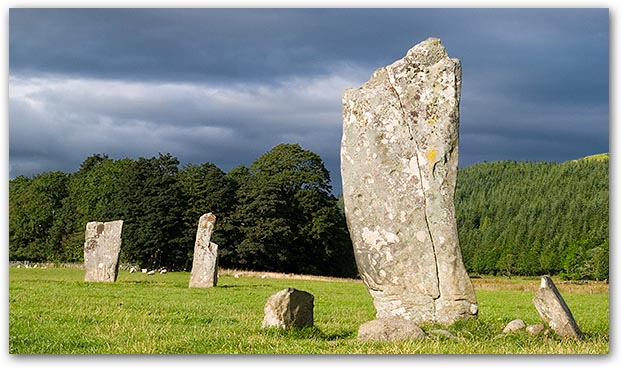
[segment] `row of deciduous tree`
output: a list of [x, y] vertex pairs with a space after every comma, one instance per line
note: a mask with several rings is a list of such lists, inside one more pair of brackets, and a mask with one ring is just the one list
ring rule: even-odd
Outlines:
[[[191, 265], [197, 222], [202, 213], [211, 212], [218, 216], [212, 240], [219, 244], [220, 264], [225, 267], [260, 270], [345, 276], [357, 275], [352, 247], [339, 200], [331, 194], [330, 176], [319, 156], [294, 144], [282, 144], [258, 158], [250, 167], [240, 166], [226, 173], [211, 163], [185, 165], [180, 169], [178, 160], [169, 154], [151, 158], [113, 160], [100, 153], [87, 158], [76, 173], [49, 172], [30, 178], [20, 176], [9, 182], [9, 254], [11, 260], [81, 262], [83, 257], [84, 228], [88, 221], [124, 220], [122, 260], [150, 268], [163, 267], [188, 270]], [[581, 160], [562, 164], [534, 162], [498, 162], [477, 164], [459, 171], [456, 198], [457, 221], [465, 265], [470, 273], [517, 275], [559, 274], [570, 279], [606, 279], [609, 273], [608, 161]]]
[[85, 224], [90, 221], [124, 220], [121, 261], [137, 263], [146, 268], [166, 267], [170, 269], [188, 270], [191, 266], [197, 222], [202, 213], [212, 212], [218, 217], [212, 240], [219, 244], [221, 266], [260, 270], [347, 276], [356, 276], [353, 252], [344, 217], [337, 200], [331, 193], [330, 176], [319, 156], [296, 145], [282, 143], [260, 157], [249, 167], [239, 167], [225, 173], [212, 163], [190, 164], [180, 168], [178, 160], [169, 154], [148, 158], [114, 160], [105, 155], [96, 154], [87, 158], [76, 173], [48, 172], [29, 179], [21, 176], [9, 181], [9, 243], [11, 260], [82, 262]]

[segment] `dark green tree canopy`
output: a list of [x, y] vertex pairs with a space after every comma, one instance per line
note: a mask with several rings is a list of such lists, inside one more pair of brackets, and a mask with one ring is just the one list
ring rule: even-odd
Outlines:
[[231, 218], [233, 224], [237, 230], [237, 242], [232, 244], [233, 266], [287, 272], [356, 276], [352, 246], [347, 231], [343, 214], [339, 209], [337, 200], [331, 193], [330, 176], [319, 156], [294, 144], [280, 144], [257, 159], [249, 169], [239, 168], [232, 174], [237, 183], [237, 204]]
[[189, 269], [191, 265], [197, 224], [201, 215], [210, 211], [218, 217], [212, 238], [219, 246], [220, 264], [226, 267], [238, 267], [247, 269], [354, 276], [356, 271], [343, 215], [330, 191], [330, 176], [319, 156], [294, 144], [282, 144], [261, 156], [250, 167], [240, 166], [226, 173], [212, 163], [189, 164], [179, 169], [179, 160], [168, 153], [149, 158], [113, 160], [107, 154], [94, 154], [86, 158], [74, 174], [46, 173], [33, 178], [19, 177], [10, 181], [10, 254], [11, 260], [56, 261], [82, 262], [85, 224], [90, 221], [124, 220], [121, 260], [148, 268]]
[[[571, 278], [604, 278], [604, 267], [603, 249], [608, 249], [609, 215], [608, 160], [601, 161], [589, 160], [572, 161], [559, 164], [539, 162], [498, 162], [477, 164], [459, 171], [456, 198], [457, 219], [462, 251], [466, 267], [471, 272], [485, 274], [532, 275], [561, 273]], [[589, 253], [600, 259], [598, 275], [572, 269], [585, 268], [593, 260], [587, 255], [592, 248], [599, 248]]]
[[298, 144], [281, 144], [276, 146], [271, 150], [257, 159], [250, 167], [251, 176], [269, 178], [271, 182], [275, 183], [288, 193], [293, 193], [302, 189], [315, 189], [329, 194], [331, 191], [330, 176], [321, 159], [318, 155], [310, 151], [302, 149]]
[[57, 261], [61, 256], [59, 252], [61, 237], [59, 226], [59, 220], [62, 214], [64, 199], [67, 195], [67, 188], [69, 179], [67, 174], [59, 172], [51, 172], [38, 175], [31, 179], [20, 176], [9, 182], [9, 253], [11, 259], [22, 260], [43, 261], [50, 260]]
[[141, 158], [131, 163], [126, 173], [121, 177], [120, 193], [123, 200], [121, 216], [124, 221], [122, 254], [125, 258], [139, 263], [142, 267], [155, 268], [159, 267], [176, 268], [183, 268], [187, 262], [188, 245], [179, 243], [182, 237], [182, 213], [183, 200], [182, 191], [176, 177], [179, 161], [169, 154], [161, 154], [157, 157], [148, 158]]

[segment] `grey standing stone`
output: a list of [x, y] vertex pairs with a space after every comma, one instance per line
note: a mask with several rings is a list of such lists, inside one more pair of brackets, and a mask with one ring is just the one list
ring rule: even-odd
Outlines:
[[533, 301], [538, 312], [543, 321], [547, 325], [559, 336], [564, 337], [582, 339], [583, 335], [574, 318], [570, 310], [552, 280], [549, 276], [542, 276], [540, 286], [535, 295]]
[[346, 90], [343, 97], [343, 133], [341, 147], [341, 166], [345, 212], [359, 272], [373, 299], [378, 319], [396, 317], [417, 322], [437, 322], [448, 325], [458, 320], [475, 317], [478, 310], [475, 293], [463, 263], [455, 217], [454, 198], [458, 161], [459, 104], [461, 85], [461, 65], [458, 59], [449, 58], [439, 39], [430, 38], [410, 49], [404, 58], [374, 72], [370, 80], [359, 88]]
[[388, 342], [412, 339], [420, 339], [426, 337], [425, 332], [413, 321], [405, 320], [401, 318], [380, 318], [365, 323], [359, 327], [357, 339], [365, 341]]
[[264, 317], [261, 328], [272, 327], [288, 328], [295, 327], [299, 328], [309, 326], [313, 326], [313, 320], [314, 296], [310, 293], [292, 288], [286, 288], [274, 294], [268, 298], [264, 308]]
[[85, 281], [90, 282], [115, 282], [117, 277], [119, 264], [118, 262], [122, 241], [121, 239], [123, 220], [118, 220], [109, 222], [90, 222], [86, 224], [84, 251]]
[[207, 213], [200, 217], [198, 225], [194, 250], [193, 263], [189, 284], [189, 287], [205, 288], [217, 286], [218, 277], [218, 245], [210, 241], [216, 220], [216, 216], [211, 213]]

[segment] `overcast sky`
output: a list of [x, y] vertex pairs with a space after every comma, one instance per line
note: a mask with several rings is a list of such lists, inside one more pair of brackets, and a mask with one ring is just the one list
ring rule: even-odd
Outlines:
[[460, 137], [460, 167], [484, 161], [511, 160], [563, 161], [609, 151], [609, 9], [182, 9], [10, 9], [9, 20], [9, 176], [32, 175], [48, 171], [75, 172], [84, 159], [94, 153], [105, 153], [115, 159], [157, 156], [158, 152], [173, 154], [182, 164], [212, 162], [225, 171], [240, 165], [247, 165], [279, 143], [296, 143], [319, 154], [330, 171], [335, 192], [340, 194], [339, 155], [341, 132], [341, 96], [345, 88], [361, 86], [376, 69], [403, 57], [408, 49], [430, 36], [439, 37], [451, 56], [461, 59], [463, 68]]

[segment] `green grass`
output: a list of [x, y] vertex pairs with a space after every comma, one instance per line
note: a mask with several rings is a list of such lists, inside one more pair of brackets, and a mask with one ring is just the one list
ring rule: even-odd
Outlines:
[[[188, 289], [189, 273], [171, 273], [151, 276], [121, 272], [116, 284], [84, 283], [82, 270], [57, 268], [45, 269], [9, 269], [9, 352], [13, 354], [605, 354], [609, 352], [609, 299], [607, 291], [589, 294], [574, 291], [563, 295], [587, 338], [583, 341], [565, 340], [552, 335], [531, 337], [524, 332], [501, 336], [501, 329], [512, 319], [521, 318], [528, 324], [541, 322], [532, 303], [533, 292], [517, 290], [476, 290], [481, 314], [477, 320], [457, 323], [447, 329], [460, 339], [432, 338], [394, 343], [369, 343], [356, 341], [358, 325], [374, 318], [375, 312], [370, 296], [362, 283], [350, 281], [320, 281], [221, 276], [218, 287], [209, 289]], [[288, 286], [311, 292], [315, 297], [315, 327], [299, 330], [261, 329], [264, 302], [271, 295]], [[526, 280], [522, 282], [538, 284], [539, 280]], [[440, 326], [423, 326], [425, 331]]]

